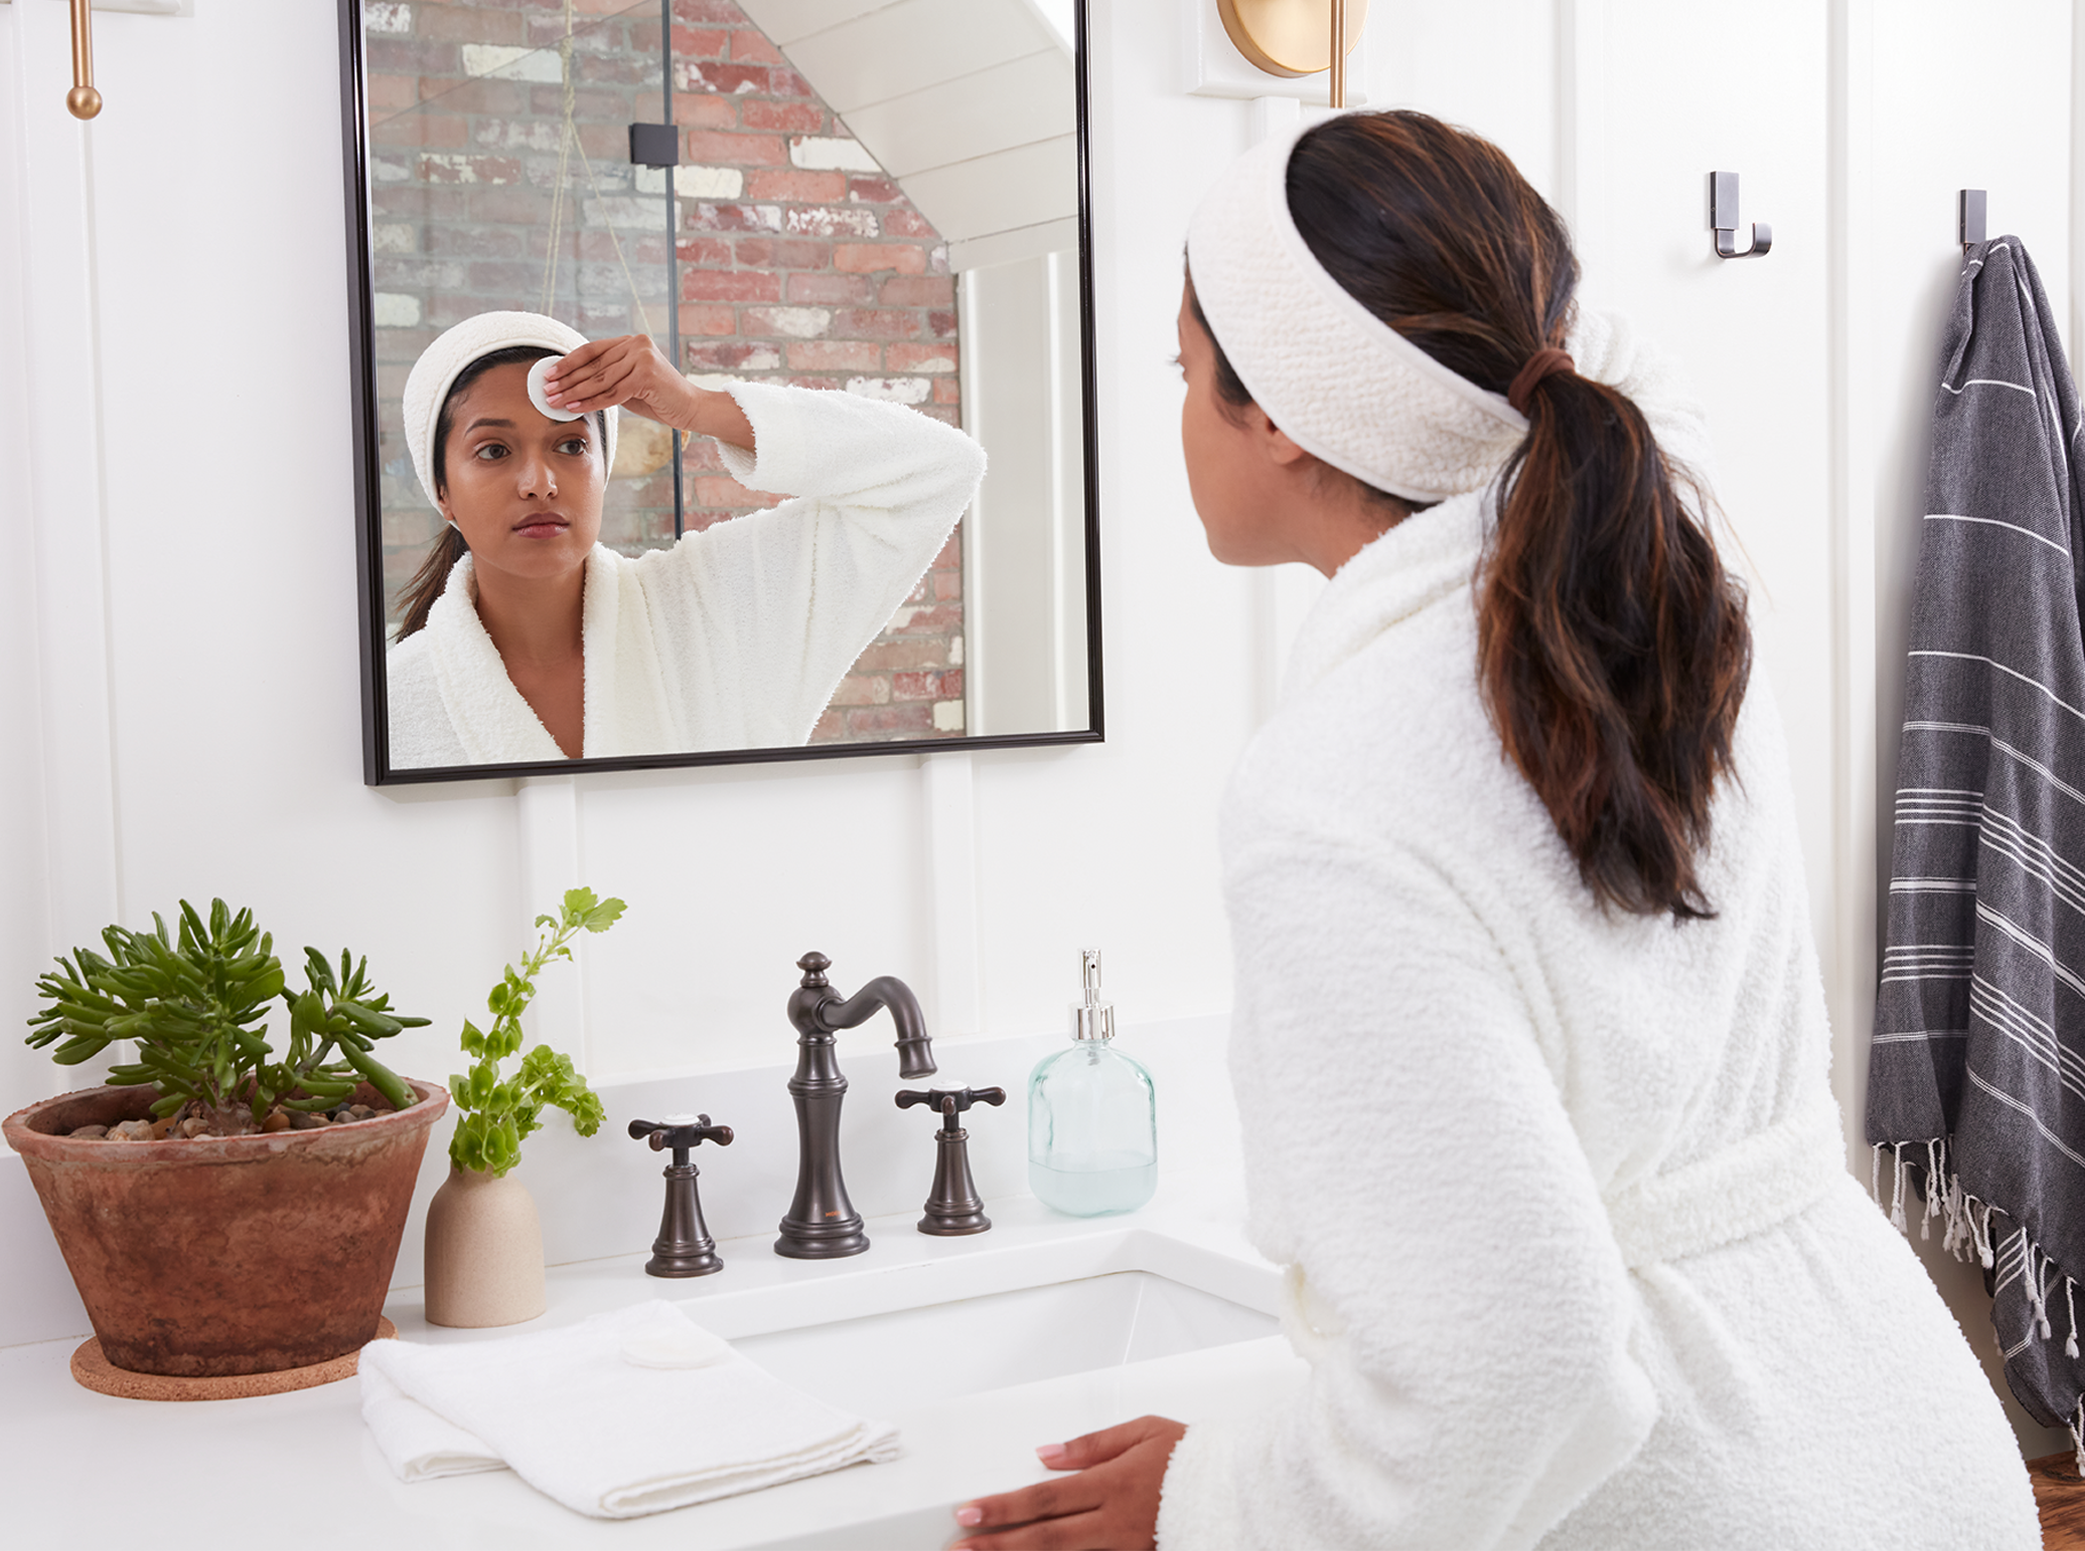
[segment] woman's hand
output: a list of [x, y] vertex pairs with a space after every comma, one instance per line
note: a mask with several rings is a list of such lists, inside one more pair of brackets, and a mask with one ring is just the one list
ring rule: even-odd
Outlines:
[[1149, 1551], [1154, 1546], [1161, 1487], [1170, 1456], [1187, 1427], [1164, 1417], [1150, 1416], [1036, 1451], [1049, 1468], [1076, 1474], [966, 1504], [957, 1509], [957, 1521], [969, 1531], [949, 1551]]
[[582, 414], [619, 406], [689, 434], [711, 436], [749, 450], [754, 449], [753, 429], [731, 395], [699, 389], [673, 368], [646, 335], [631, 335], [588, 342], [564, 357], [545, 378], [545, 396], [554, 407]]

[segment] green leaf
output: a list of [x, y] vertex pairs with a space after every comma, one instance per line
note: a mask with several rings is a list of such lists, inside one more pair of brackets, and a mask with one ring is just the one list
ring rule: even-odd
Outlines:
[[334, 1004], [334, 1011], [343, 1017], [359, 1032], [377, 1038], [388, 1037], [399, 1032], [403, 1026], [395, 1019], [372, 1011], [352, 1001], [342, 1000]]
[[411, 1092], [397, 1075], [366, 1052], [344, 1049], [343, 1053], [348, 1062], [385, 1096], [396, 1110], [408, 1109], [414, 1101]]
[[314, 995], [319, 991], [337, 993], [339, 982], [335, 979], [325, 956], [313, 947], [307, 946], [305, 950], [306, 958], [306, 977]]

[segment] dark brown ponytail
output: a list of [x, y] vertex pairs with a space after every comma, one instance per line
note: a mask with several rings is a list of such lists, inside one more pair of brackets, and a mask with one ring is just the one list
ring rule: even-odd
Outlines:
[[[1712, 914], [1697, 877], [1716, 782], [1731, 770], [1733, 730], [1750, 671], [1750, 636], [1742, 590], [1723, 569], [1702, 519], [1682, 502], [1679, 484], [1637, 407], [1615, 389], [1567, 371], [1543, 377], [1525, 396], [1530, 431], [1500, 475], [1501, 507], [1479, 580], [1479, 682], [1506, 753], [1536, 790], [1596, 899], [1629, 912], [1689, 918]], [[1502, 394], [1536, 353], [1562, 345], [1572, 317], [1578, 270], [1563, 223], [1494, 145], [1417, 112], [1338, 116], [1303, 136], [1291, 158], [1286, 189], [1297, 228], [1324, 269], [1379, 318], [1459, 375]]]
[[401, 620], [394, 641], [401, 641], [424, 628], [432, 606], [445, 589], [448, 577], [456, 562], [468, 553], [468, 547], [456, 526], [445, 522], [426, 557], [400, 595]]

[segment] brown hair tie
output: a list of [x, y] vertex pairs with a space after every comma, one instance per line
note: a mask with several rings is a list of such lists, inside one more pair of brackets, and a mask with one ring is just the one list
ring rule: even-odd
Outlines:
[[1508, 404], [1519, 413], [1526, 414], [1530, 396], [1537, 385], [1552, 374], [1575, 371], [1575, 362], [1566, 351], [1556, 348], [1544, 348], [1530, 357], [1513, 380], [1506, 393]]

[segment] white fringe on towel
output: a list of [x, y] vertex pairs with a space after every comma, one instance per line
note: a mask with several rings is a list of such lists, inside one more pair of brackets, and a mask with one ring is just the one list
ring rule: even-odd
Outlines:
[[[1947, 1140], [1943, 1138], [1926, 1141], [1928, 1169], [1924, 1210], [1920, 1214], [1920, 1237], [1930, 1237], [1928, 1219], [1938, 1215], [1943, 1223], [1942, 1249], [1961, 1262], [1970, 1249], [1984, 1268], [1995, 1268], [1997, 1261], [1991, 1239], [1990, 1218], [1996, 1207], [1969, 1194], [1948, 1166]], [[2033, 1242], [2023, 1225], [2014, 1241], [2020, 1250], [2020, 1268], [2030, 1309], [2030, 1334], [2046, 1342], [2054, 1335], [2048, 1307], [2054, 1276], [2062, 1276], [2068, 1323], [2063, 1355], [2076, 1360], [2080, 1355], [2074, 1279], [2055, 1270], [2055, 1262]], [[1892, 1197], [1887, 1211], [1893, 1225], [1909, 1237], [1908, 1219], [1904, 1206], [1907, 1164], [1903, 1151], [1919, 1143], [1879, 1144], [1872, 1144], [1870, 1195], [1881, 1207], [1881, 1155], [1887, 1147], [1893, 1154]], [[2067, 1426], [2072, 1438], [2077, 1469], [2085, 1477], [2085, 1391], [2081, 1393]], [[1999, 1273], [1998, 1287], [2012, 1280], [2008, 1269]], [[1984, 1209], [1981, 1226], [1976, 1219], [1977, 1207]]]

